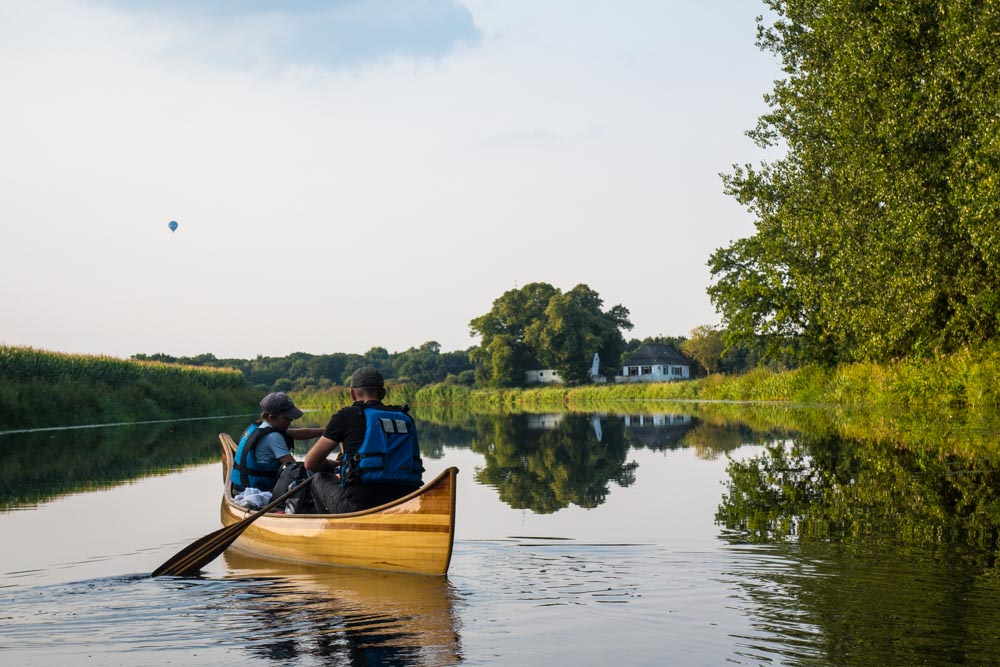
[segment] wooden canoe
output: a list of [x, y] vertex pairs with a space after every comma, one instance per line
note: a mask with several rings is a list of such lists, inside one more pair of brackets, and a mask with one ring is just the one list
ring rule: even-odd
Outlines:
[[[301, 563], [342, 566], [442, 576], [446, 574], [450, 564], [454, 538], [457, 467], [450, 467], [415, 492], [391, 502], [365, 511], [343, 514], [268, 514], [259, 518], [245, 530], [230, 548], [263, 557]], [[253, 511], [233, 503], [229, 478], [237, 445], [228, 434], [221, 433], [224, 482], [221, 516], [224, 526], [241, 521]]]

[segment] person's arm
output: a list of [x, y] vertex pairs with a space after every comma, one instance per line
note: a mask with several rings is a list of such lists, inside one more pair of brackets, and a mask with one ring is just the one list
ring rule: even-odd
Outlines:
[[289, 436], [295, 440], [306, 440], [322, 436], [324, 432], [324, 428], [290, 428], [286, 431]]
[[[342, 455], [341, 445], [328, 437], [323, 436], [313, 445], [307, 453], [304, 459], [304, 464], [307, 470], [314, 472], [334, 471], [339, 465], [339, 461]], [[335, 450], [338, 450], [337, 457], [332, 460], [327, 457]]]
[[295, 462], [294, 456], [290, 454], [278, 457], [277, 459], [281, 464], [286, 465]]

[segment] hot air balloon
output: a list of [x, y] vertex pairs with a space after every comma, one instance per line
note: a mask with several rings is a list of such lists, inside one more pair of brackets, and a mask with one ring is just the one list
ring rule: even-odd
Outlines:
[[172, 232], [176, 231], [178, 224], [176, 221], [169, 221], [168, 226]]

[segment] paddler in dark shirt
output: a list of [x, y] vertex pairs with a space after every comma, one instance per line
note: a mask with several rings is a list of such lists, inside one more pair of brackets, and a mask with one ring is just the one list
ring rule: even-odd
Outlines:
[[[378, 370], [372, 367], [361, 367], [351, 375], [350, 392], [354, 404], [340, 410], [332, 416], [323, 434], [305, 456], [304, 462], [306, 469], [315, 474], [312, 489], [317, 513], [326, 514], [355, 512], [377, 506], [399, 498], [419, 488], [419, 481], [413, 484], [384, 482], [374, 483], [363, 483], [349, 478], [346, 484], [342, 482], [340, 474], [342, 461], [351, 459], [364, 441], [366, 433], [365, 409], [391, 409], [395, 406], [385, 406], [382, 402], [386, 395], [383, 376]], [[328, 458], [336, 452], [335, 458]]]

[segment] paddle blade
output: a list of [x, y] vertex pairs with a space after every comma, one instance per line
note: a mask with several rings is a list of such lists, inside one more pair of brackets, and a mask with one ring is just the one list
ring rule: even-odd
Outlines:
[[206, 565], [216, 558], [242, 534], [255, 520], [281, 504], [293, 495], [300, 492], [311, 484], [314, 478], [310, 477], [286, 492], [255, 513], [238, 522], [222, 528], [199, 539], [186, 547], [155, 569], [150, 576], [194, 576]]
[[193, 576], [199, 573], [202, 568], [216, 558], [237, 539], [251, 522], [244, 521], [227, 526], [201, 538], [186, 547], [155, 569], [151, 576]]

